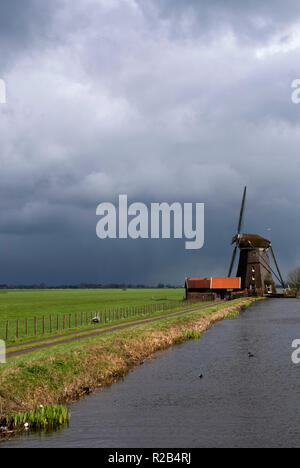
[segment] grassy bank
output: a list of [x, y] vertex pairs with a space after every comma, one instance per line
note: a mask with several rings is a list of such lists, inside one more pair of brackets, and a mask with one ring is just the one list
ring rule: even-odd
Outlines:
[[126, 374], [130, 368], [141, 363], [156, 352], [167, 348], [175, 344], [200, 337], [202, 332], [206, 330], [218, 321], [231, 316], [233, 312], [251, 304], [254, 299], [248, 299], [244, 298], [212, 307], [201, 311], [194, 311], [183, 316], [166, 318], [158, 322], [144, 324], [134, 328], [120, 331], [115, 331], [104, 336], [85, 339], [79, 342], [58, 345], [53, 348], [37, 351], [25, 356], [21, 356], [9, 360], [7, 364], [0, 367], [1, 386], [0, 391], [0, 419], [16, 413], [33, 411], [41, 405], [45, 406], [65, 404], [80, 397], [89, 389], [93, 389], [110, 384]]

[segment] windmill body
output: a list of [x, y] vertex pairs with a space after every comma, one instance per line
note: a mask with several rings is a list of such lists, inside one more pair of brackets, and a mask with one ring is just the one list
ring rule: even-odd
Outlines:
[[[232, 257], [228, 276], [230, 277], [232, 272], [236, 255], [238, 248], [240, 251], [240, 255], [237, 273], [237, 276], [241, 278], [241, 288], [248, 290], [249, 294], [267, 295], [276, 293], [276, 288], [273, 276], [275, 276], [284, 288], [284, 283], [282, 279], [270, 240], [255, 234], [241, 234], [241, 230], [244, 212], [246, 196], [246, 188], [245, 186], [242, 202], [237, 230], [237, 234], [233, 237], [232, 242], [235, 246]], [[277, 272], [277, 273], [271, 268], [269, 253], [271, 253]]]
[[241, 278], [241, 285], [242, 289], [247, 289], [249, 293], [257, 293], [258, 295], [271, 294], [276, 294], [276, 288], [272, 273], [270, 264], [269, 251], [271, 245], [270, 241], [260, 236], [256, 235], [242, 234], [239, 243], [240, 255], [237, 273], [237, 276]]

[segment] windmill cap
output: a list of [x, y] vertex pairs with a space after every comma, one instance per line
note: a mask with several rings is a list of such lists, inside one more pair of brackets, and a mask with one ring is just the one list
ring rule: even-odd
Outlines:
[[238, 244], [239, 248], [257, 248], [266, 249], [270, 248], [271, 244], [271, 241], [261, 236], [254, 234], [242, 234], [239, 239]]

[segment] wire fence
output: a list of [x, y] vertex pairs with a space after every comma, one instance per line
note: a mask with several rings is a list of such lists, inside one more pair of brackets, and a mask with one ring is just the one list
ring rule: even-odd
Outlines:
[[188, 308], [198, 302], [208, 302], [213, 300], [213, 297], [206, 296], [201, 299], [196, 300], [186, 300], [157, 304], [150, 304], [109, 309], [96, 312], [79, 312], [64, 314], [53, 314], [28, 318], [26, 317], [19, 319], [12, 319], [4, 321], [0, 321], [0, 338], [4, 339], [7, 341], [13, 341], [21, 338], [34, 337], [42, 335], [56, 333], [61, 331], [86, 327], [89, 325], [94, 327], [119, 321], [141, 316], [141, 317], [157, 313], [180, 308]]

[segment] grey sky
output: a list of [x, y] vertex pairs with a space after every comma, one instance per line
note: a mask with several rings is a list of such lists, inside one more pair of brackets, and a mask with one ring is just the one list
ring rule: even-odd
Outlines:
[[[0, 282], [44, 282], [52, 283], [89, 281], [182, 282], [185, 276], [226, 274], [231, 253], [230, 240], [235, 228], [243, 186], [249, 185], [244, 231], [264, 234], [270, 226], [273, 245], [284, 273], [300, 264], [298, 202], [300, 193], [299, 180], [300, 107], [291, 103], [291, 81], [299, 77], [300, 7], [298, 2], [148, 0], [144, 1], [122, 0], [52, 0], [48, 2], [33, 0], [14, 0], [0, 3], [0, 77], [6, 80], [8, 103], [0, 106], [1, 167], [0, 176], [0, 253], [1, 263]], [[103, 201], [114, 201], [119, 193], [128, 193], [130, 201], [181, 201], [204, 202], [206, 206], [205, 247], [197, 252], [185, 251], [183, 241], [101, 241], [96, 238], [96, 206]]]

